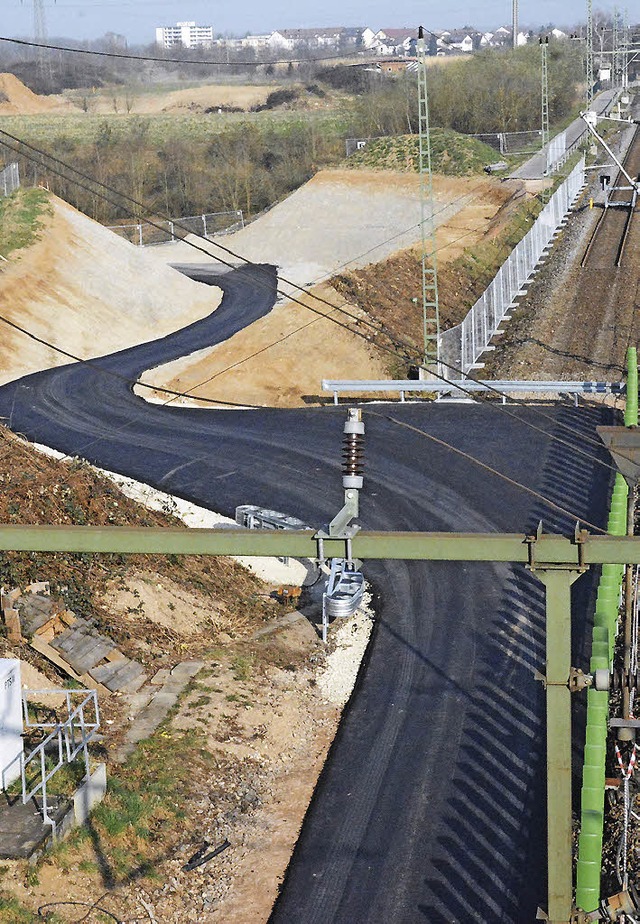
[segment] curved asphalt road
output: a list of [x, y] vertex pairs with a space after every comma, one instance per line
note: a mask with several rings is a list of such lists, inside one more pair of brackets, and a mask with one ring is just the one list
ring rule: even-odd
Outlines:
[[[370, 562], [365, 569], [379, 596], [377, 628], [353, 699], [345, 714], [309, 812], [272, 920], [278, 924], [517, 922], [533, 920], [537, 903], [544, 903], [544, 776], [543, 691], [532, 674], [544, 661], [543, 590], [522, 568], [501, 565]], [[233, 516], [236, 504], [254, 503], [282, 510], [317, 526], [327, 522], [342, 504], [339, 462], [344, 409], [262, 410], [195, 410], [149, 405], [133, 394], [130, 384], [147, 368], [224, 339], [271, 308], [275, 295], [275, 271], [266, 267], [227, 273], [218, 282], [226, 291], [221, 307], [210, 317], [164, 339], [98, 360], [33, 375], [0, 389], [0, 413], [28, 437]], [[595, 522], [604, 523], [609, 473], [496, 409], [473, 404], [371, 406], [366, 413], [366, 477], [361, 506], [363, 527], [411, 530], [525, 531], [543, 517], [547, 530], [571, 531], [573, 524], [516, 489], [388, 419], [388, 415], [427, 429]], [[554, 421], [548, 424], [523, 407], [517, 415], [573, 441], [558, 425], [562, 421], [591, 436], [607, 412], [567, 408], [547, 409]], [[593, 586], [585, 577], [575, 585], [575, 663], [585, 665], [586, 608]]]

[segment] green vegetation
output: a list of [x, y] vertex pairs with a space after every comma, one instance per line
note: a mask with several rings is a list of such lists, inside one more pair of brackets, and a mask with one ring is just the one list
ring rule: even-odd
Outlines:
[[48, 200], [48, 194], [44, 189], [34, 188], [32, 189], [21, 189], [7, 197], [0, 198], [0, 254], [5, 257], [15, 251], [30, 245], [37, 239], [39, 231], [42, 227], [45, 216], [51, 213], [51, 207]]
[[[182, 118], [103, 117], [87, 123], [80, 117], [60, 119], [60, 133], [35, 142], [85, 175], [144, 204], [143, 216], [161, 213], [176, 217], [212, 212], [242, 209], [249, 217], [270, 206], [309, 179], [318, 167], [339, 161], [345, 148], [334, 123], [332, 128], [321, 127], [316, 118], [284, 120], [266, 118], [227, 124], [223, 131], [206, 116]], [[108, 224], [131, 217], [127, 207], [112, 193], [108, 202], [73, 181], [51, 176], [47, 181], [57, 194], [96, 220]], [[26, 175], [31, 176], [34, 168], [26, 160], [20, 165]], [[37, 129], [41, 121], [35, 118], [29, 122]], [[20, 135], [35, 140], [28, 129]]]
[[54, 851], [51, 859], [63, 866], [68, 862], [68, 853], [83, 845], [94, 848], [95, 860], [85, 855], [83, 862], [87, 871], [99, 868], [104, 878], [112, 884], [142, 877], [155, 878], [157, 864], [165, 858], [167, 848], [180, 834], [182, 821], [187, 817], [189, 802], [194, 791], [194, 781], [201, 779], [203, 784], [210, 776], [214, 759], [205, 749], [205, 738], [195, 731], [179, 732], [167, 721], [153, 737], [140, 745], [135, 754], [124, 766], [112, 770], [107, 796], [91, 815], [90, 823], [73, 834], [61, 851]]
[[[431, 125], [455, 130], [464, 134], [539, 130], [541, 121], [540, 78], [540, 53], [538, 45], [530, 45], [514, 50], [488, 50], [443, 66], [433, 66], [428, 73], [428, 88]], [[353, 132], [352, 137], [369, 137], [418, 131], [417, 81], [412, 75], [395, 80], [377, 81], [353, 100], [349, 108]], [[561, 121], [571, 112], [576, 100], [576, 89], [582, 78], [582, 65], [579, 51], [566, 43], [552, 43], [549, 47], [548, 61], [549, 75], [549, 114], [551, 126]]]
[[[499, 159], [499, 154], [492, 148], [474, 138], [470, 138], [448, 129], [435, 128], [431, 132], [432, 167], [435, 172], [447, 175], [465, 176], [480, 173], [485, 165]], [[348, 158], [346, 166], [354, 168], [364, 168], [417, 171], [419, 167], [419, 138], [415, 135], [404, 135], [373, 139], [365, 148]]]
[[[280, 75], [285, 85], [273, 90], [261, 111], [164, 114], [143, 117], [122, 112], [102, 115], [80, 110], [75, 115], [3, 116], [3, 129], [46, 150], [87, 176], [144, 204], [139, 217], [158, 215], [181, 216], [241, 209], [249, 218], [272, 206], [311, 177], [320, 167], [338, 165], [344, 158], [344, 138], [394, 136], [394, 142], [376, 142], [355, 162], [401, 170], [414, 163], [418, 122], [417, 81], [413, 73], [393, 78], [358, 68], [337, 67]], [[495, 153], [455, 134], [536, 130], [540, 128], [540, 53], [537, 44], [514, 50], [489, 50], [470, 57], [429, 68], [429, 98], [435, 170], [454, 175], [469, 175], [497, 158]], [[571, 114], [582, 75], [580, 54], [570, 43], [552, 42], [549, 48], [550, 124], [560, 124]], [[25, 158], [21, 164], [23, 175], [41, 183], [45, 178], [53, 191], [96, 220], [110, 225], [133, 217], [117, 194], [108, 202], [74, 182], [48, 173]], [[312, 96], [323, 101], [321, 109], [302, 109]]]
[[5, 892], [0, 892], [0, 924], [33, 924], [34, 917], [33, 913], [24, 907], [16, 898]]

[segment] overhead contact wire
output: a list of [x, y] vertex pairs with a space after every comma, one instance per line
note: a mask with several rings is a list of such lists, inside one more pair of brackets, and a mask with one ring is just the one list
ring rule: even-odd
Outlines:
[[[418, 355], [417, 348], [395, 337], [380, 324], [374, 324], [358, 317], [301, 286], [291, 282], [284, 277], [278, 276], [283, 282], [293, 286], [304, 294], [325, 305], [333, 311], [339, 311], [357, 323], [367, 326], [374, 331], [385, 335], [396, 347], [405, 349], [404, 358], [409, 358], [413, 355]], [[15, 144], [26, 147], [41, 158], [45, 158], [58, 164], [68, 171], [81, 177], [95, 186], [100, 187], [134, 205], [137, 209], [144, 210], [144, 205], [126, 194], [121, 193], [85, 174], [58, 158], [0, 129], [0, 134], [11, 139]], [[331, 317], [276, 287], [278, 294], [336, 324], [351, 333], [366, 339], [364, 334], [352, 328], [335, 318]], [[73, 180], [53, 168], [40, 164], [44, 169], [49, 170], [61, 178], [97, 195], [114, 204], [112, 199], [104, 193], [88, 188], [77, 180]], [[539, 415], [588, 442], [598, 445], [597, 441], [591, 439], [565, 424], [554, 420], [536, 408], [535, 411]], [[258, 265], [215, 241], [209, 242], [233, 258], [243, 261], [246, 265], [257, 267]], [[434, 376], [445, 383], [451, 385], [477, 399], [477, 394], [473, 393], [462, 384], [456, 383], [441, 374], [431, 371]], [[615, 467], [575, 447], [571, 448], [608, 469], [615, 471]], [[570, 445], [559, 437], [525, 421], [524, 424], [565, 445]], [[156, 388], [157, 391], [164, 391], [177, 397], [188, 397], [190, 393], [205, 383], [193, 386], [188, 392], [174, 392], [169, 389]], [[209, 257], [213, 256], [210, 251], [196, 244], [192, 241], [186, 240], [186, 244]], [[403, 358], [403, 355], [381, 343], [377, 346], [395, 357]], [[507, 410], [504, 406], [491, 404], [496, 409], [523, 422], [518, 416]], [[211, 404], [232, 403], [198, 397], [198, 400]], [[488, 386], [489, 390], [502, 397], [506, 397], [499, 389]], [[219, 256], [218, 261], [229, 267], [236, 267]], [[5, 142], [1, 142], [12, 150], [22, 153], [20, 149]], [[449, 364], [442, 363], [462, 376], [462, 371]], [[157, 222], [149, 221], [150, 226], [163, 230]], [[173, 223], [190, 234], [190, 230], [177, 222]], [[124, 206], [131, 214], [136, 215], [130, 208]], [[253, 280], [255, 284], [260, 285], [260, 280]], [[76, 361], [88, 361], [76, 357]], [[54, 345], [48, 344], [53, 349], [58, 349]], [[469, 376], [471, 381], [478, 381]], [[524, 403], [516, 401], [516, 405]], [[29, 159], [35, 159], [24, 154]], [[0, 315], [0, 320], [5, 320]], [[261, 284], [266, 288], [266, 284]], [[62, 351], [64, 355], [69, 355]]]

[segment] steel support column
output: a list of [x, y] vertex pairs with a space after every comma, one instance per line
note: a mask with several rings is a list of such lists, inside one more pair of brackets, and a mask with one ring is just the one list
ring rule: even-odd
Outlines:
[[572, 858], [572, 774], [571, 695], [569, 688], [571, 665], [571, 587], [583, 571], [562, 569], [535, 570], [535, 575], [546, 587], [546, 668], [547, 744], [547, 822], [548, 920], [554, 924], [568, 924], [571, 918], [573, 903]]

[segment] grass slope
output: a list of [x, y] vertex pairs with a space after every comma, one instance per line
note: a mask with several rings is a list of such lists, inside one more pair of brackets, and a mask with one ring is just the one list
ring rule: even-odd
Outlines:
[[[432, 167], [434, 172], [446, 175], [467, 176], [482, 172], [484, 166], [499, 159], [498, 153], [491, 147], [474, 138], [468, 137], [448, 129], [434, 128], [431, 132]], [[353, 154], [346, 162], [346, 166], [354, 168], [398, 170], [411, 172], [419, 170], [419, 139], [417, 135], [404, 135], [379, 138], [371, 140], [364, 149]]]

